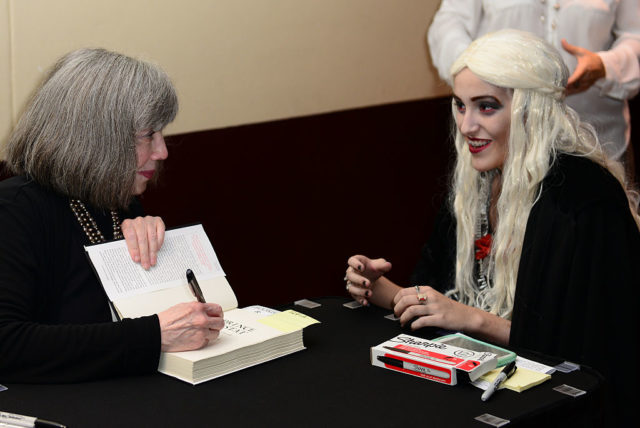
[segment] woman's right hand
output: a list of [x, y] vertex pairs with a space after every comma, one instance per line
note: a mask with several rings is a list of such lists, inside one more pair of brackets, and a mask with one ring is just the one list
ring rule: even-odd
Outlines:
[[391, 263], [381, 258], [372, 260], [365, 256], [361, 255], [354, 255], [348, 259], [348, 266], [345, 277], [346, 284], [346, 288], [353, 298], [366, 307], [369, 303], [369, 299], [373, 294], [373, 287], [376, 281], [386, 273], [390, 271], [392, 267]]
[[220, 332], [224, 327], [223, 310], [218, 304], [210, 303], [189, 302], [178, 304], [158, 314], [161, 332], [161, 351], [166, 352], [171, 352], [192, 350], [202, 348], [217, 338]]

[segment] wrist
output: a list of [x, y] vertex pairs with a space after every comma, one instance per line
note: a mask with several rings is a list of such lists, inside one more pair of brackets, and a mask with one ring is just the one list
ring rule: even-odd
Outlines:
[[465, 305], [469, 312], [468, 316], [465, 317], [465, 324], [463, 328], [463, 332], [468, 334], [475, 335], [483, 331], [486, 321], [484, 316], [486, 312], [476, 308]]

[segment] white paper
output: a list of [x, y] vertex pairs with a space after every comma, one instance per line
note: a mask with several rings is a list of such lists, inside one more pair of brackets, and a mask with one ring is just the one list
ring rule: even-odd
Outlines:
[[191, 268], [199, 282], [225, 275], [209, 240], [201, 225], [196, 225], [167, 231], [163, 245], [158, 253], [157, 264], [146, 271], [131, 259], [125, 241], [123, 240], [85, 247], [109, 298], [112, 301], [147, 293], [185, 285], [186, 281], [186, 270]]
[[516, 366], [528, 369], [537, 372], [545, 374], [551, 374], [555, 372], [555, 370], [553, 367], [537, 362], [518, 356], [516, 359]]
[[252, 312], [258, 315], [259, 318], [272, 315], [281, 312], [278, 310], [259, 305], [253, 305], [241, 309], [241, 310], [248, 311]]

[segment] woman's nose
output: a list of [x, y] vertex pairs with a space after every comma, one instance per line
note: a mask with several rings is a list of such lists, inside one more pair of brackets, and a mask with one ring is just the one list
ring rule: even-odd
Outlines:
[[478, 128], [478, 124], [473, 114], [469, 112], [467, 112], [461, 116], [459, 123], [459, 129], [462, 134], [467, 135], [474, 132]]
[[161, 132], [157, 132], [153, 134], [152, 147], [152, 158], [155, 160], [165, 160], [168, 156], [168, 150], [165, 142], [164, 137]]

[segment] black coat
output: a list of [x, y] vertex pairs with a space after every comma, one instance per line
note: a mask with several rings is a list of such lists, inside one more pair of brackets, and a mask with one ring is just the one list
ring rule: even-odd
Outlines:
[[[607, 383], [605, 391], [610, 408], [617, 408], [616, 412], [630, 412], [631, 397], [637, 397], [639, 332], [636, 314], [640, 300], [638, 290], [640, 283], [640, 233], [629, 211], [627, 200], [621, 186], [609, 172], [585, 158], [562, 154], [556, 161], [543, 181], [540, 199], [533, 206], [527, 224], [518, 274], [509, 343], [513, 349], [529, 349], [595, 368], [605, 377]], [[422, 256], [411, 279], [412, 284], [428, 284], [443, 292], [454, 287], [455, 220], [445, 206], [439, 213], [432, 236], [423, 249]]]
[[[69, 206], [69, 199], [44, 188], [24, 177], [16, 177], [0, 182], [0, 381], [41, 383], [54, 382], [73, 382], [122, 375], [157, 371], [160, 352], [160, 330], [157, 315], [112, 323], [107, 298], [87, 259], [83, 246], [89, 242]], [[106, 239], [111, 239], [113, 235], [110, 213], [87, 206]], [[126, 213], [121, 213], [121, 218], [142, 215], [139, 203], [134, 203]]]

